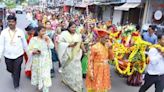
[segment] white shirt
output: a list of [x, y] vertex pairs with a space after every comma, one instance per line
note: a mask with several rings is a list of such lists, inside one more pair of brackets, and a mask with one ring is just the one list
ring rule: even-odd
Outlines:
[[150, 59], [150, 63], [147, 68], [147, 71], [149, 75], [163, 75], [164, 73], [164, 57], [160, 54], [156, 48], [151, 48], [148, 53], [148, 55]]
[[8, 28], [4, 29], [1, 33], [0, 38], [0, 57], [1, 57], [3, 53], [5, 57], [11, 59], [15, 59], [24, 54], [24, 50], [27, 51], [27, 43], [25, 38], [25, 34], [24, 31], [18, 28], [16, 28], [15, 32], [10, 30], [10, 28]]

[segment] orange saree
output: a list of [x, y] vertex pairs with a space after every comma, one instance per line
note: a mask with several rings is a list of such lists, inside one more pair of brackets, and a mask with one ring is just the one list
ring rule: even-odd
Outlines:
[[86, 78], [86, 82], [87, 92], [109, 92], [107, 91], [111, 89], [110, 73], [109, 67], [110, 69], [110, 67], [108, 63], [109, 58], [108, 54], [109, 56], [109, 49], [101, 44], [102, 43], [98, 43], [96, 44], [91, 48], [91, 52], [88, 63], [88, 70]]

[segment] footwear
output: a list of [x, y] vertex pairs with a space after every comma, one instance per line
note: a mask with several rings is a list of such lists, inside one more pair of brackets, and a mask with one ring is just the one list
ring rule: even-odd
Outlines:
[[43, 87], [42, 92], [49, 92], [49, 88], [45, 87]]
[[54, 73], [55, 72], [54, 69], [51, 69], [51, 73]]
[[83, 74], [83, 78], [85, 79], [86, 78], [86, 74]]
[[62, 73], [62, 68], [59, 68], [58, 71], [60, 73]]
[[18, 92], [21, 92], [20, 88], [18, 87], [14, 89], [16, 90], [14, 91]]
[[54, 78], [55, 77], [55, 73], [51, 73], [51, 78]]
[[42, 89], [39, 89], [38, 87], [36, 88], [37, 92], [42, 92]]

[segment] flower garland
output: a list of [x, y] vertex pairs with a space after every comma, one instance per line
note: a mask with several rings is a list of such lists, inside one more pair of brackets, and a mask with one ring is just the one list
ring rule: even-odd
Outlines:
[[[125, 28], [124, 26], [124, 32], [128, 32], [125, 34], [123, 32], [123, 35], [127, 35], [125, 36], [130, 38], [126, 39], [126, 45], [116, 42], [118, 41], [114, 41], [117, 40], [117, 39], [114, 40], [113, 51], [114, 49], [115, 55], [115, 60], [114, 58], [115, 63], [116, 71], [117, 69], [120, 74], [129, 75], [131, 75], [135, 72], [133, 71], [138, 71], [139, 73], [143, 73], [145, 69], [146, 65], [146, 64], [145, 60], [146, 62], [145, 52], [144, 54], [146, 47], [146, 46], [142, 44], [146, 44], [147, 45], [148, 43], [142, 41], [142, 40], [135, 32], [135, 36], [131, 35], [133, 36], [128, 36], [133, 33], [135, 29], [133, 28], [135, 27], [129, 26], [130, 27], [129, 30], [127, 25]], [[118, 66], [120, 66], [119, 60], [123, 61], [122, 60], [124, 59], [124, 55], [127, 55], [125, 54], [130, 54], [128, 58], [128, 62], [126, 63], [126, 67], [123, 68], [125, 69], [122, 69]], [[138, 61], [133, 62], [133, 59], [139, 51], [140, 55], [141, 54], [142, 59], [141, 63]], [[124, 46], [128, 46], [128, 44], [130, 41], [130, 39], [133, 39], [135, 43], [135, 45], [131, 47], [126, 47]], [[118, 33], [116, 34], [111, 34], [110, 37], [117, 37], [115, 36], [119, 34]], [[137, 68], [134, 66], [139, 65], [137, 66], [141, 68]], [[133, 31], [130, 31], [131, 30]]]
[[[115, 58], [114, 59], [115, 63], [115, 67], [117, 71], [121, 74], [126, 75], [131, 75], [136, 71], [140, 72], [138, 73], [143, 73], [146, 67], [149, 62], [149, 58], [146, 58], [146, 53], [145, 55], [146, 48], [157, 48], [161, 50], [163, 53], [164, 51], [164, 47], [161, 46], [156, 44], [157, 45], [152, 45], [152, 44], [143, 40], [142, 39], [138, 32], [134, 31], [135, 30], [134, 27], [130, 26], [126, 26], [125, 28], [124, 26], [121, 33], [127, 36], [123, 36], [125, 41], [130, 43], [132, 40], [134, 43], [134, 45], [130, 47], [127, 46], [129, 46], [127, 42], [126, 45], [124, 43], [120, 43], [116, 40], [121, 39], [119, 38], [117, 39], [116, 37], [121, 34], [118, 33], [120, 32], [112, 33], [108, 36], [112, 39], [113, 45], [111, 46], [113, 46], [112, 48], [115, 54]], [[120, 67], [121, 65], [120, 61], [126, 64], [123, 64], [124, 68]], [[128, 62], [125, 62], [124, 60], [125, 58], [128, 59]], [[131, 38], [126, 39], [124, 38], [129, 37]], [[128, 57], [125, 57], [125, 55], [128, 55]], [[127, 28], [130, 27], [129, 29]], [[123, 33], [126, 32], [125, 34]], [[131, 35], [133, 36], [128, 36]], [[130, 31], [131, 30], [133, 31]]]

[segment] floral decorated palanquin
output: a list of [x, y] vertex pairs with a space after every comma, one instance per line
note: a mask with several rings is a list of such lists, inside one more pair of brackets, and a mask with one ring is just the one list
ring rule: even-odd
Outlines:
[[[118, 28], [120, 29], [115, 29], [115, 30], [110, 32], [109, 39], [110, 37], [110, 42], [114, 43], [113, 44], [112, 46], [114, 53], [114, 57], [115, 67], [117, 72], [122, 75], [128, 76], [127, 81], [128, 84], [134, 86], [138, 86], [142, 84], [142, 73], [143, 73], [145, 69], [147, 64], [149, 63], [149, 59], [146, 55], [145, 53], [148, 48], [154, 47], [159, 49], [163, 51], [164, 51], [164, 47], [160, 47], [162, 46], [155, 44], [157, 45], [152, 45], [152, 44], [143, 40], [142, 39], [139, 32], [137, 30], [136, 32], [135, 26], [131, 25], [126, 25], [128, 26], [120, 27]], [[122, 39], [121, 40], [121, 41], [118, 40]], [[116, 30], [118, 31], [115, 31]], [[122, 34], [119, 34], [120, 33]]]

